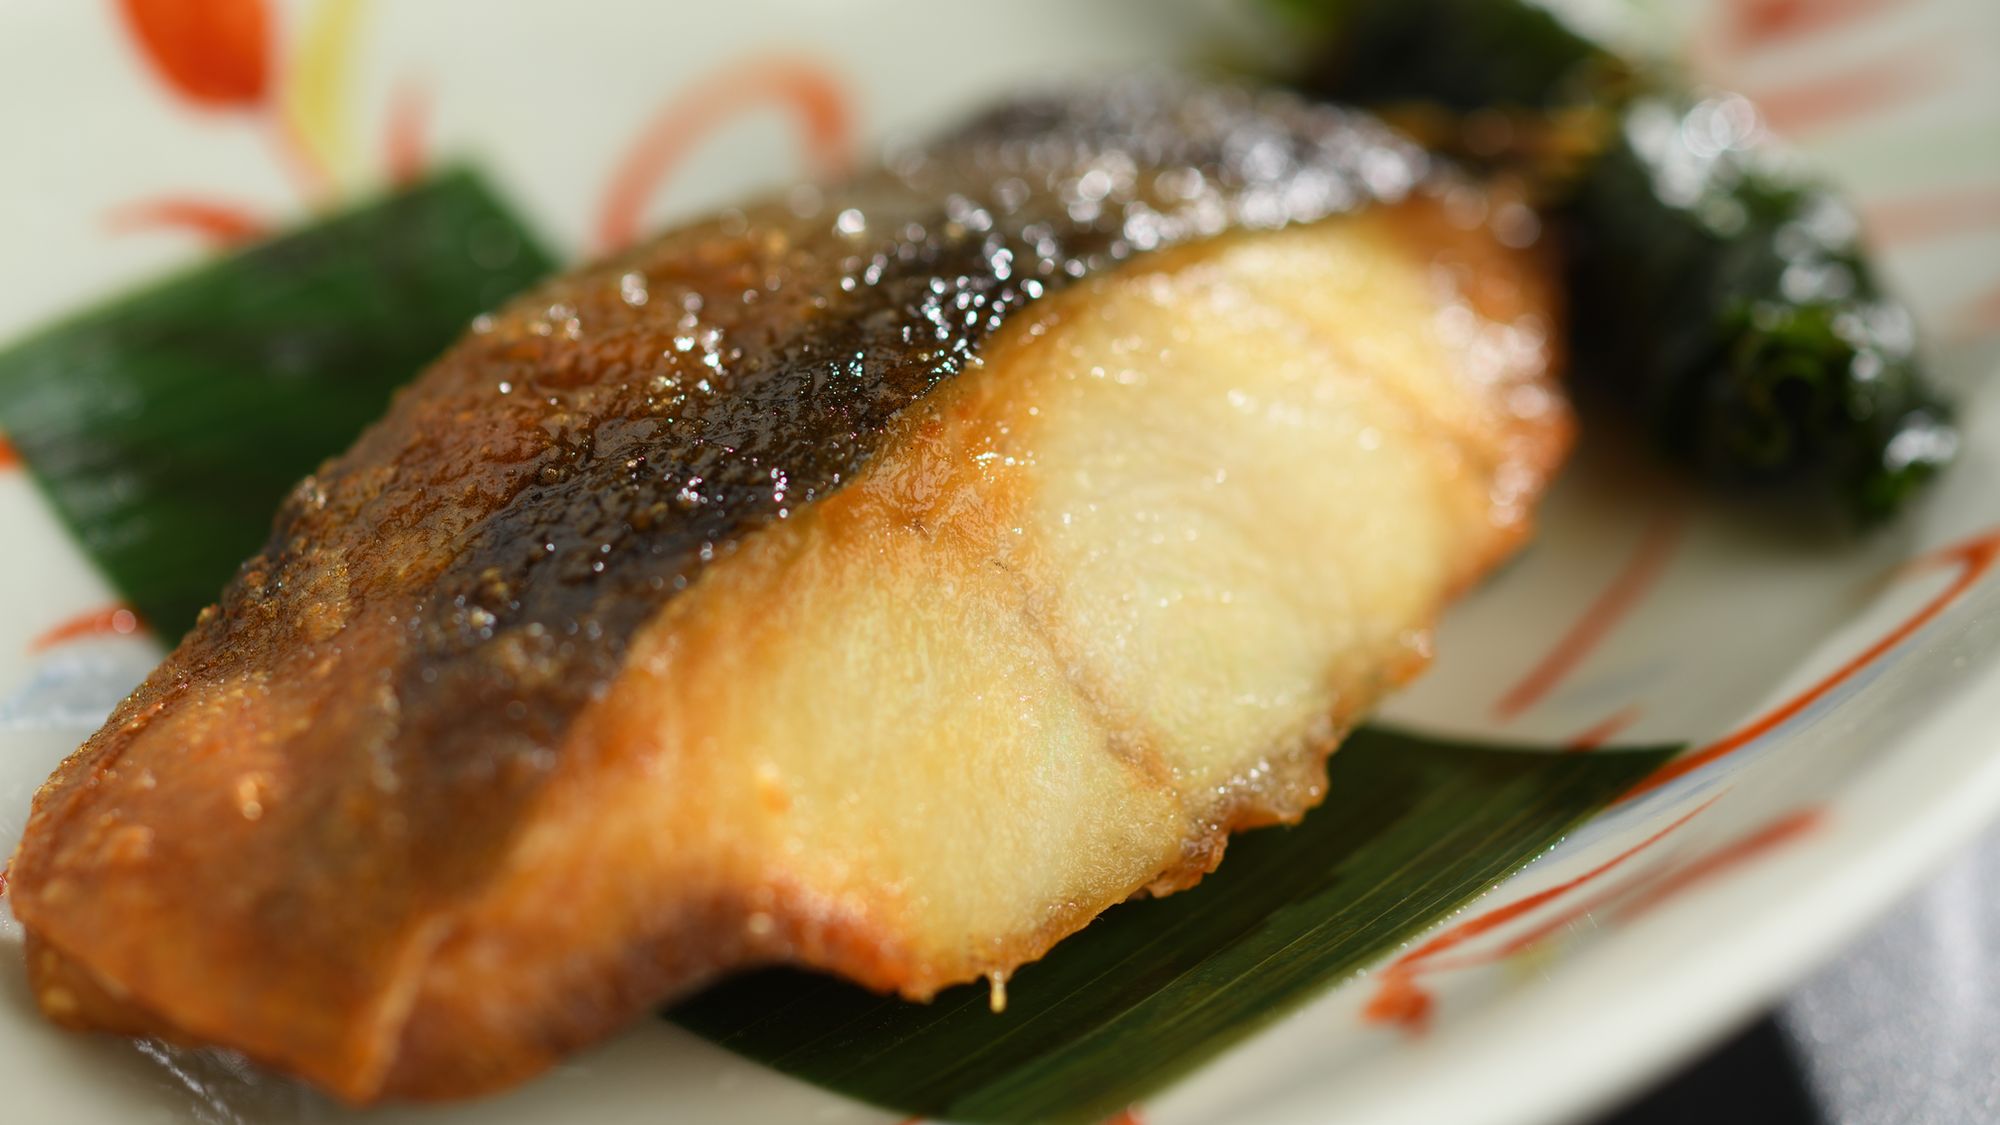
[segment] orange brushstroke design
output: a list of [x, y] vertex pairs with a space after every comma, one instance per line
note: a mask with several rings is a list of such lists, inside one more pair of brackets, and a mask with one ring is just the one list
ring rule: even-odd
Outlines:
[[1977, 188], [1950, 190], [1876, 203], [1864, 210], [1864, 221], [1871, 239], [1879, 245], [1904, 244], [1969, 232], [2000, 228], [2000, 185], [1986, 185]]
[[1784, 815], [1753, 832], [1645, 884], [1617, 910], [1619, 920], [1628, 920], [1651, 910], [1673, 897], [1818, 828], [1826, 818], [1822, 810], [1808, 808]]
[[269, 120], [267, 136], [280, 164], [294, 184], [301, 197], [309, 201], [321, 200], [332, 192], [333, 178], [331, 172], [300, 133], [295, 122], [286, 115], [273, 113]]
[[107, 227], [116, 232], [163, 228], [184, 230], [197, 234], [214, 247], [225, 248], [256, 240], [269, 230], [265, 221], [238, 206], [189, 198], [164, 198], [129, 205], [112, 212], [106, 219]]
[[1878, 14], [1893, 6], [1896, 0], [1733, 0], [1725, 21], [1731, 46], [1744, 51], [1766, 49], [1831, 30], [1865, 17]]
[[1711, 806], [1716, 798], [1711, 798], [1641, 841], [1582, 874], [1451, 927], [1390, 964], [1378, 979], [1378, 990], [1364, 1008], [1363, 1018], [1371, 1022], [1391, 1024], [1412, 1032], [1425, 1031], [1433, 1006], [1431, 998], [1416, 983], [1416, 977], [1433, 959], [1606, 875], [1660, 842]]
[[1635, 704], [1624, 708], [1575, 736], [1563, 747], [1568, 753], [1586, 752], [1600, 748], [1617, 735], [1638, 721], [1642, 713], [1641, 708]]
[[[1452, 971], [1499, 963], [1525, 952], [1621, 899], [1627, 900], [1614, 917], [1626, 922], [1696, 885], [1767, 852], [1815, 828], [1825, 817], [1820, 809], [1804, 809], [1785, 814], [1770, 823], [1680, 867], [1642, 873], [1623, 883], [1568, 907], [1497, 946], [1470, 956], [1424, 965], [1427, 972]], [[1399, 989], [1421, 993], [1411, 980], [1398, 984]]]
[[427, 164], [427, 129], [429, 114], [429, 93], [417, 83], [406, 81], [397, 86], [390, 105], [384, 152], [384, 164], [391, 181], [398, 185], [408, 185], [420, 179]]
[[1639, 603], [1661, 575], [1681, 535], [1685, 517], [1677, 510], [1659, 514], [1647, 525], [1627, 562], [1550, 650], [1517, 684], [1496, 702], [1493, 713], [1503, 721], [1514, 719], [1541, 700], [1565, 679]]
[[1932, 46], [1855, 66], [1834, 74], [1777, 87], [1743, 90], [1757, 104], [1770, 127], [1784, 133], [1802, 133], [1869, 113], [1878, 112], [1937, 87], [1949, 75], [1950, 63], [1943, 52]]
[[738, 113], [772, 103], [792, 111], [802, 126], [809, 168], [817, 178], [835, 178], [845, 173], [853, 163], [853, 115], [843, 82], [816, 61], [794, 57], [768, 57], [737, 63], [702, 79], [677, 95], [642, 131], [613, 174], [599, 209], [597, 242], [604, 251], [624, 248], [636, 239], [644, 207], [666, 176], [706, 134]]
[[17, 450], [4, 436], [0, 434], [0, 472], [18, 468], [22, 462]]
[[90, 611], [62, 621], [31, 639], [28, 646], [30, 652], [40, 652], [71, 641], [92, 637], [132, 635], [143, 627], [142, 619], [129, 607], [121, 603]]
[[[199, 108], [249, 111], [271, 130], [269, 136], [280, 162], [308, 200], [323, 198], [332, 182], [326, 167], [283, 114], [268, 112], [275, 109], [274, 21], [267, 0], [118, 0], [124, 23], [142, 54], [169, 90]], [[120, 230], [154, 226], [177, 226], [194, 230], [218, 246], [233, 245], [263, 233], [263, 224], [226, 205], [197, 200], [173, 199], [138, 207], [112, 218], [113, 227]]]
[[207, 109], [240, 108], [262, 103], [270, 87], [269, 47], [271, 19], [263, 0], [120, 0], [125, 23], [147, 59], [167, 85], [188, 102]]
[[[1416, 982], [1420, 972], [1458, 969], [1496, 962], [1518, 954], [1595, 911], [1623, 898], [1617, 917], [1625, 920], [1651, 910], [1671, 897], [1816, 828], [1825, 818], [1820, 809], [1802, 810], [1787, 815], [1696, 860], [1657, 876], [1644, 876], [1569, 907], [1489, 951], [1453, 960], [1438, 960], [1442, 954], [1599, 879], [1656, 844], [1714, 803], [1718, 794], [1638, 844], [1577, 877], [1461, 923], [1393, 962], [1379, 977], [1377, 991], [1364, 1009], [1364, 1018], [1421, 1033], [1428, 1024], [1435, 1002]], [[1948, 587], [1874, 644], [1804, 692], [1715, 743], [1669, 763], [1636, 785], [1624, 798], [1644, 793], [1719, 759], [1789, 720], [1886, 654], [1950, 606], [2000, 562], [2000, 530], [1924, 555], [1901, 568], [1907, 574], [1942, 566], [1958, 566], [1959, 572]]]
[[1968, 304], [1956, 319], [1968, 329], [1976, 333], [2000, 331], [2000, 287], [1996, 287]]
[[1933, 552], [1905, 566], [1906, 573], [1947, 565], [1959, 567], [1959, 572], [1944, 590], [1879, 640], [1808, 689], [1719, 740], [1669, 762], [1639, 782], [1620, 799], [1631, 800], [1729, 755], [1789, 721], [1877, 661], [1930, 622], [1980, 581], [2000, 559], [2000, 530]]

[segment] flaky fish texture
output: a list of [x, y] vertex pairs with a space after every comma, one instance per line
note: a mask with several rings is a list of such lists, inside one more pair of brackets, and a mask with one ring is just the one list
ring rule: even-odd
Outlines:
[[38, 1002], [62, 1024], [228, 1046], [353, 1102], [460, 1097], [514, 1084], [723, 972], [776, 962], [814, 967], [911, 998], [1022, 965], [1123, 898], [1187, 887], [1216, 865], [1231, 831], [1297, 818], [1322, 795], [1325, 757], [1372, 703], [1421, 668], [1440, 606], [1521, 541], [1534, 500], [1569, 443], [1570, 416], [1551, 380], [1551, 298], [1520, 207], [1489, 197], [1359, 116], [1266, 94], [1151, 79], [1022, 100], [844, 185], [805, 189], [673, 231], [620, 258], [566, 275], [476, 324], [353, 447], [295, 490], [269, 539], [170, 658], [42, 788], [11, 871]]

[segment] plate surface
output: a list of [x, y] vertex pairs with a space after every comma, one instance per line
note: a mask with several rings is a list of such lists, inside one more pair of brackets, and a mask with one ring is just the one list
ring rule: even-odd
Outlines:
[[[1135, 1108], [1149, 1125], [1218, 1121], [1529, 1122], [1574, 1115], [1658, 1070], [1785, 988], [2000, 809], [2000, 515], [2000, 273], [2000, 9], [1981, 0], [1736, 1], [1699, 10], [1662, 6], [1653, 33], [1682, 35], [1702, 73], [1758, 97], [1777, 127], [1843, 179], [1860, 202], [1890, 279], [1917, 307], [1938, 366], [1967, 396], [1965, 461], [1908, 519], [1860, 543], [1806, 543], [1590, 441], [1556, 490], [1536, 545], [1447, 619], [1436, 669], [1388, 710], [1413, 729], [1549, 744], [1686, 742], [1695, 748], [1680, 774], [1613, 807], [1465, 911]], [[332, 0], [279, 4], [258, 95], [231, 100], [138, 48], [117, 7], [40, 0], [0, 13], [0, 246], [0, 340], [209, 252], [211, 245], [379, 185], [444, 153], [469, 155], [569, 254], [839, 162], [889, 136], [930, 127], [1022, 82], [1258, 50], [1258, 28], [1224, 2], [938, 5], [898, 0], [746, 0], [697, 7], [573, 0], [560, 13], [455, 0], [395, 5]], [[159, 657], [20, 473], [0, 460], [0, 845], [12, 847], [35, 785]], [[17, 963], [18, 928], [0, 914], [0, 1088], [23, 1121], [334, 1121], [351, 1114], [225, 1058], [57, 1033], [35, 1017]], [[875, 1122], [895, 1117], [808, 1086], [654, 1020], [509, 1097], [468, 1107], [376, 1112], [371, 1121], [590, 1122], [799, 1120]]]

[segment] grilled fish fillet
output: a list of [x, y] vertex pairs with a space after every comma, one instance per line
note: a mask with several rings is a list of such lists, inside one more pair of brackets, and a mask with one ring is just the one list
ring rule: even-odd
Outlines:
[[1509, 211], [1360, 116], [1241, 90], [1147, 80], [1019, 101], [851, 182], [725, 213], [553, 282], [478, 323], [351, 448], [297, 488], [270, 538], [164, 664], [44, 786], [11, 869], [40, 1006], [61, 1024], [231, 1047], [355, 1103], [464, 1096], [510, 1085], [725, 971], [774, 962], [814, 967], [912, 997], [1023, 965], [1121, 899], [1187, 887], [1216, 865], [1231, 831], [1298, 817], [1322, 795], [1324, 757], [1373, 702], [1420, 669], [1440, 606], [1521, 541], [1534, 499], [1569, 443], [1570, 415], [1550, 380], [1550, 290]]

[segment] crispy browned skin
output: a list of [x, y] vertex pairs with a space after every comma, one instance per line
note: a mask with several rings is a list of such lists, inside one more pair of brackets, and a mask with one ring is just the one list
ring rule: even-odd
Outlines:
[[1019, 104], [853, 184], [719, 217], [549, 284], [482, 323], [283, 507], [273, 536], [170, 658], [41, 791], [11, 876], [41, 1006], [64, 1024], [232, 1046], [352, 1101], [460, 1096], [517, 1082], [723, 970], [758, 963], [803, 963], [913, 996], [1022, 964], [1123, 897], [1189, 885], [1217, 863], [1229, 831], [1295, 817], [1320, 797], [1323, 758], [1358, 714], [1424, 662], [1427, 627], [1442, 602], [1520, 540], [1528, 507], [1568, 442], [1568, 416], [1547, 382], [1547, 295], [1531, 260], [1500, 247], [1480, 220], [1487, 203], [1366, 123], [1271, 96], [1145, 83]]

